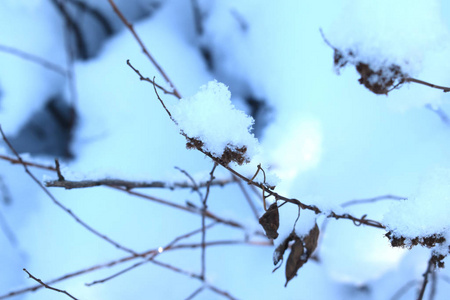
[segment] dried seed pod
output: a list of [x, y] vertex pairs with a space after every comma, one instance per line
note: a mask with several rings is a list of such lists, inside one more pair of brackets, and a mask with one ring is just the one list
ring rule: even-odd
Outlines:
[[259, 222], [262, 226], [265, 231], [267, 237], [271, 239], [276, 239], [279, 235], [277, 231], [279, 227], [279, 214], [278, 207], [276, 202], [272, 203], [269, 208], [263, 215], [259, 220]]

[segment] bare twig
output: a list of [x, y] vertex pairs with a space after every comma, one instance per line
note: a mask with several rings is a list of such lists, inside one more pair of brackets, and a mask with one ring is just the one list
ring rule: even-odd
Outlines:
[[[159, 248], [153, 249], [134, 255], [128, 256], [105, 263], [96, 265], [64, 275], [53, 280], [47, 281], [47, 284], [51, 284], [59, 282], [98, 270], [115, 266], [119, 264], [134, 260], [140, 257], [145, 257], [159, 253]], [[207, 242], [205, 246], [209, 247], [213, 246], [236, 245], [268, 246], [272, 244], [268, 241], [253, 241], [245, 240], [241, 241], [237, 240], [235, 241], [231, 240], [227, 241], [221, 241]], [[10, 292], [8, 294], [0, 295], [0, 300], [15, 296], [40, 289], [43, 286], [39, 285], [33, 286]], [[179, 249], [194, 248], [198, 248], [202, 247], [201, 242], [196, 244], [183, 244], [171, 246], [169, 249], [164, 249], [164, 251], [174, 250]]]
[[197, 289], [184, 300], [191, 300], [193, 299], [204, 290], [205, 286], [202, 286]]
[[55, 159], [55, 166], [58, 178], [58, 181], [65, 181], [65, 179], [61, 172], [60, 168], [60, 164], [58, 159]]
[[153, 80], [147, 77], [144, 77], [137, 68], [136, 68], [131, 64], [129, 59], [127, 59], [127, 65], [139, 76], [141, 81], [146, 81], [151, 83], [164, 92], [164, 94], [166, 94], [175, 95], [174, 91], [169, 91], [160, 85], [155, 82], [155, 79], [153, 79]]
[[256, 219], [257, 221], [259, 218], [259, 216], [258, 211], [250, 196], [241, 181], [235, 177], [234, 178], [237, 183], [249, 205], [252, 211], [252, 212]]
[[219, 164], [215, 162], [213, 167], [210, 173], [210, 178], [209, 183], [206, 188], [206, 194], [203, 200], [202, 215], [202, 221], [201, 219], [202, 227], [202, 232], [201, 241], [202, 245], [201, 250], [201, 277], [202, 281], [205, 281], [206, 267], [206, 220], [207, 204], [207, 200], [209, 196], [210, 188], [210, 183], [215, 179], [214, 174], [215, 169], [218, 165]]
[[134, 29], [133, 25], [130, 23], [128, 21], [122, 13], [118, 8], [113, 0], [107, 0], [110, 4], [114, 11], [121, 20], [126, 27], [127, 27], [134, 37], [140, 46], [143, 52], [156, 68], [159, 72], [164, 78], [171, 86], [173, 89], [173, 93], [177, 98], [181, 99], [181, 96], [175, 87], [175, 86], [163, 70], [162, 68], [156, 61], [149, 52], [140, 38]]
[[425, 291], [428, 281], [428, 276], [435, 270], [435, 266], [436, 260], [434, 255], [432, 254], [428, 262], [427, 268], [423, 275], [424, 279], [423, 279], [421, 287], [418, 295], [417, 300], [422, 300], [424, 295]]
[[[116, 273], [103, 279], [94, 281], [94, 282], [85, 284], [88, 286], [91, 286], [99, 283], [103, 283], [119, 276], [144, 264], [152, 261], [158, 255], [166, 251], [174, 249], [174, 245], [179, 241], [181, 240], [189, 237], [200, 232], [203, 232], [204, 228], [203, 227], [200, 229], [198, 229], [188, 233], [180, 236], [176, 238], [171, 242], [163, 248], [164, 247], [160, 247], [147, 258], [143, 261], [139, 262]], [[218, 223], [214, 222], [207, 226], [207, 230], [208, 229], [212, 227]]]
[[348, 201], [341, 204], [342, 207], [346, 207], [357, 204], [363, 204], [376, 202], [384, 200], [407, 200], [407, 198], [394, 195], [387, 194], [387, 195], [378, 196], [373, 198], [363, 199], [357, 199]]
[[[80, 181], [60, 180], [56, 180], [46, 181], [45, 184], [48, 187], [61, 187], [67, 189], [72, 189], [85, 188], [99, 186], [111, 186], [122, 187], [126, 189], [143, 188], [149, 188], [178, 189], [190, 189], [194, 190], [206, 187], [207, 182], [202, 182], [195, 186], [188, 182], [180, 182], [170, 183], [162, 181], [150, 181], [146, 182], [122, 180], [123, 179], [100, 179], [98, 180], [84, 180]], [[220, 180], [214, 180], [211, 184], [211, 186], [224, 186], [230, 183], [235, 182], [231, 179], [224, 179]]]
[[32, 62], [41, 65], [41, 66], [57, 73], [63, 76], [66, 76], [67, 74], [66, 70], [65, 70], [61, 67], [43, 58], [23, 51], [15, 48], [4, 45], [0, 45], [0, 51], [6, 53], [13, 55]]
[[450, 87], [446, 87], [437, 85], [420, 80], [413, 78], [406, 78], [405, 77], [404, 82], [412, 82], [424, 85], [432, 88], [439, 89], [443, 90], [443, 92], [450, 92]]
[[211, 290], [218, 294], [219, 295], [220, 295], [228, 299], [232, 300], [236, 300], [238, 299], [232, 296], [227, 292], [219, 289], [211, 285], [206, 286]]
[[170, 118], [174, 123], [174, 124], [178, 125], [178, 123], [172, 116], [170, 112], [165, 105], [165, 104], [161, 98], [160, 97], [158, 92], [157, 91], [155, 83], [155, 76], [153, 79], [153, 83], [154, 83], [153, 85], [155, 93], [158, 99], [165, 110], [169, 116]]
[[437, 274], [436, 272], [432, 272], [431, 277], [431, 287], [430, 291], [429, 300], [434, 300], [435, 296], [436, 296], [437, 284]]
[[[146, 260], [145, 262], [150, 262], [152, 263], [171, 270], [178, 273], [185, 275], [192, 278], [201, 279], [201, 276], [197, 274], [187, 271], [166, 263], [161, 262], [153, 258]], [[87, 283], [86, 286], [91, 286], [97, 284], [103, 283], [119, 276], [131, 270], [136, 268], [138, 266], [143, 264], [144, 262], [143, 262], [136, 264], [110, 276], [103, 279], [94, 281], [90, 283]]]
[[37, 167], [35, 168], [43, 169], [51, 171], [56, 171], [56, 168], [52, 166], [47, 166], [36, 163], [24, 161], [25, 160], [18, 160], [17, 158], [13, 158], [8, 156], [2, 155], [0, 155], [0, 159], [8, 161], [12, 164], [17, 164], [24, 165], [32, 167]]
[[23, 166], [25, 171], [31, 178], [47, 195], [53, 202], [55, 204], [61, 209], [71, 216], [74, 220], [85, 228], [92, 233], [118, 248], [129, 253], [136, 254], [134, 251], [127, 248], [112, 240], [106, 236], [100, 233], [83, 221], [75, 214], [56, 199], [40, 181], [35, 177], [33, 173], [28, 169], [27, 164], [24, 163], [21, 157], [9, 142], [0, 125], [0, 132], [3, 139], [10, 149], [13, 152], [17, 159]]
[[44, 283], [42, 280], [35, 277], [24, 268], [23, 271], [25, 271], [29, 276], [31, 278], [36, 281], [44, 287], [48, 289], [52, 290], [65, 294], [69, 297], [75, 300], [79, 300], [73, 296], [67, 292], [68, 291], [58, 289], [50, 286]]
[[[176, 167], [174, 168], [178, 170], [182, 173], [190, 180], [193, 186], [192, 190], [196, 192], [197, 192], [198, 196], [199, 194], [200, 201], [203, 201], [203, 197], [204, 198], [202, 193], [200, 190], [199, 186], [191, 175], [186, 171], [178, 167]], [[207, 181], [205, 186], [208, 186], [208, 188], [211, 184], [211, 182], [209, 181]]]
[[[172, 207], [192, 213], [201, 215], [201, 209], [197, 208], [193, 206], [185, 206], [181, 205], [151, 196], [140, 193], [122, 188], [120, 187], [112, 186], [110, 187], [130, 194], [138, 197], [158, 203]], [[245, 228], [245, 226], [235, 221], [227, 220], [220, 217], [206, 210], [205, 216], [216, 221], [227, 225], [233, 227], [243, 229]], [[264, 235], [264, 234], [260, 232], [256, 232], [255, 234]]]

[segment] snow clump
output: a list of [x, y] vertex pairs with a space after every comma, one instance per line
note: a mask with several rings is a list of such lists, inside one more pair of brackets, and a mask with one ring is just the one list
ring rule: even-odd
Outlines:
[[212, 81], [205, 85], [200, 87], [200, 91], [192, 97], [184, 98], [170, 108], [171, 113], [173, 118], [182, 132], [188, 140], [187, 145], [188, 148], [196, 148], [210, 154], [214, 157], [219, 159], [223, 164], [227, 164], [233, 161], [239, 165], [250, 162], [252, 157], [259, 151], [259, 145], [258, 141], [250, 131], [254, 123], [254, 119], [243, 112], [235, 108], [231, 101], [231, 94], [225, 85], [216, 81]]

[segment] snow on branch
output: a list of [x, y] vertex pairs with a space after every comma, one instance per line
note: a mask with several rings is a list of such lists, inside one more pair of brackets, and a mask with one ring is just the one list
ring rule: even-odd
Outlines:
[[341, 49], [332, 45], [325, 36], [321, 28], [320, 32], [325, 43], [334, 50], [334, 54], [333, 58], [334, 62], [334, 67], [337, 73], [348, 64], [354, 65], [356, 70], [361, 77], [358, 82], [374, 93], [387, 95], [391, 91], [400, 87], [405, 83], [409, 83], [411, 82], [424, 85], [429, 87], [443, 90], [443, 92], [450, 92], [450, 87], [446, 87], [437, 85], [421, 80], [410, 77], [408, 73], [400, 65], [391, 62], [387, 59], [379, 58], [369, 58], [364, 55], [364, 53], [359, 53], [357, 49], [350, 48], [346, 49]]
[[254, 123], [253, 117], [247, 116], [244, 112], [237, 110], [231, 102], [231, 94], [225, 85], [216, 81], [212, 81], [201, 87], [199, 92], [192, 97], [184, 98], [170, 108], [171, 113], [179, 128], [185, 135], [188, 141], [186, 146], [190, 149], [197, 148], [209, 153], [226, 165], [233, 161], [239, 165], [250, 162], [251, 158], [258, 152], [259, 145], [257, 139], [250, 132]]

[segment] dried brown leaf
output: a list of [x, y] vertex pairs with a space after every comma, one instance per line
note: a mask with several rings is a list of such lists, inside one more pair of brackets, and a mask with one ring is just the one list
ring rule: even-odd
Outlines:
[[309, 258], [316, 248], [318, 243], [319, 234], [320, 232], [319, 228], [316, 223], [315, 226], [312, 228], [307, 236], [305, 236], [303, 240], [305, 245], [306, 250], [307, 258]]
[[286, 282], [285, 286], [287, 286], [288, 282], [297, 275], [297, 272], [303, 265], [307, 260], [304, 259], [304, 247], [303, 242], [300, 238], [296, 237], [294, 243], [291, 248], [291, 251], [288, 258], [286, 265], [286, 269], [285, 273], [286, 277]]
[[267, 237], [271, 239], [276, 239], [279, 235], [277, 231], [279, 227], [279, 214], [278, 207], [276, 202], [272, 203], [269, 208], [263, 215], [259, 220], [259, 222], [262, 226], [265, 231]]
[[276, 265], [282, 260], [286, 249], [288, 248], [289, 244], [289, 243], [292, 239], [292, 234], [291, 234], [276, 248], [273, 255], [273, 259], [274, 265]]

